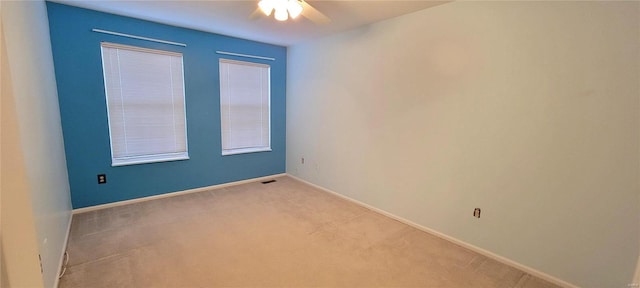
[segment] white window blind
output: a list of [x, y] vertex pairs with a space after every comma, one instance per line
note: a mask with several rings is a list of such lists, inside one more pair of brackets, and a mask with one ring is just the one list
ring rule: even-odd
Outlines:
[[186, 131], [182, 54], [107, 43], [101, 43], [110, 135], [113, 166], [188, 159]]
[[267, 151], [271, 151], [270, 142], [270, 66], [256, 63], [219, 59], [220, 77], [220, 90], [222, 145], [222, 155]]

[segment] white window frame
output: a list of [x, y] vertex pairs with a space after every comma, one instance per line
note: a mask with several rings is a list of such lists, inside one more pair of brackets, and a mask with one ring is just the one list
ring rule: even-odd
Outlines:
[[[186, 105], [183, 58], [182, 53], [172, 52], [161, 50], [151, 49], [106, 42], [101, 42], [101, 50], [103, 69], [103, 73], [105, 89], [105, 98], [107, 106], [107, 112], [111, 153], [112, 162], [112, 166], [120, 166], [170, 161], [185, 160], [189, 159], [188, 150], [187, 124], [186, 117]], [[182, 111], [184, 127], [184, 151], [169, 152], [165, 153], [146, 154], [127, 156], [115, 157], [112, 126], [113, 122], [111, 118], [111, 109], [109, 105], [109, 90], [107, 81], [107, 71], [105, 63], [104, 52], [104, 48], [118, 49], [146, 53], [170, 56], [180, 58], [180, 62], [182, 75]]]
[[[220, 86], [220, 112], [221, 122], [220, 126], [221, 128], [221, 152], [223, 156], [248, 153], [265, 152], [272, 151], [271, 146], [271, 66], [267, 64], [219, 58]], [[268, 145], [251, 147], [244, 147], [225, 149], [225, 130], [223, 118], [225, 114], [223, 111], [224, 107], [224, 97], [231, 97], [231, 95], [226, 95], [230, 92], [224, 90], [225, 86], [229, 87], [222, 82], [226, 79], [222, 72], [223, 63], [227, 64], [249, 66], [263, 68], [267, 68], [267, 88], [263, 87], [263, 92], [267, 92], [267, 113], [266, 118], [268, 122], [267, 129], [268, 136], [266, 140]]]

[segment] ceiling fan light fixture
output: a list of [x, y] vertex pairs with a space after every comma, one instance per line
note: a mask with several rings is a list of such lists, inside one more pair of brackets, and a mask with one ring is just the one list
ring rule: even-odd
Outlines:
[[300, 4], [298, 0], [289, 0], [287, 5], [287, 9], [291, 18], [294, 19], [301, 14], [301, 13], [303, 9], [302, 5]]
[[275, 15], [276, 20], [281, 21], [286, 21], [290, 17], [293, 19], [300, 15], [303, 9], [302, 4], [300, 0], [260, 0], [258, 4], [259, 8], [265, 15], [270, 16], [275, 10]]
[[258, 4], [259, 8], [266, 14], [264, 15], [270, 16], [276, 5], [276, 0], [261, 0]]
[[276, 7], [275, 10], [275, 19], [279, 21], [286, 21], [288, 18], [288, 14], [286, 8], [282, 7]]

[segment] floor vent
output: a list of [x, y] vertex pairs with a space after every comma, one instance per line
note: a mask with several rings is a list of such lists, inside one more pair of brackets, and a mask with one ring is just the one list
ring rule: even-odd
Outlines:
[[261, 182], [263, 184], [269, 184], [277, 181], [275, 180], [270, 180]]

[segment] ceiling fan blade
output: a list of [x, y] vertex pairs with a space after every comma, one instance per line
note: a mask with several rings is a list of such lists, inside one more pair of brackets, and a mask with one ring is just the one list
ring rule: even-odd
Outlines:
[[250, 14], [248, 18], [251, 20], [255, 20], [262, 16], [264, 14], [260, 8], [258, 6], [254, 12]]
[[317, 24], [327, 24], [331, 22], [331, 19], [316, 9], [305, 1], [301, 0], [300, 3], [302, 5], [303, 9], [301, 14], [308, 19]]

